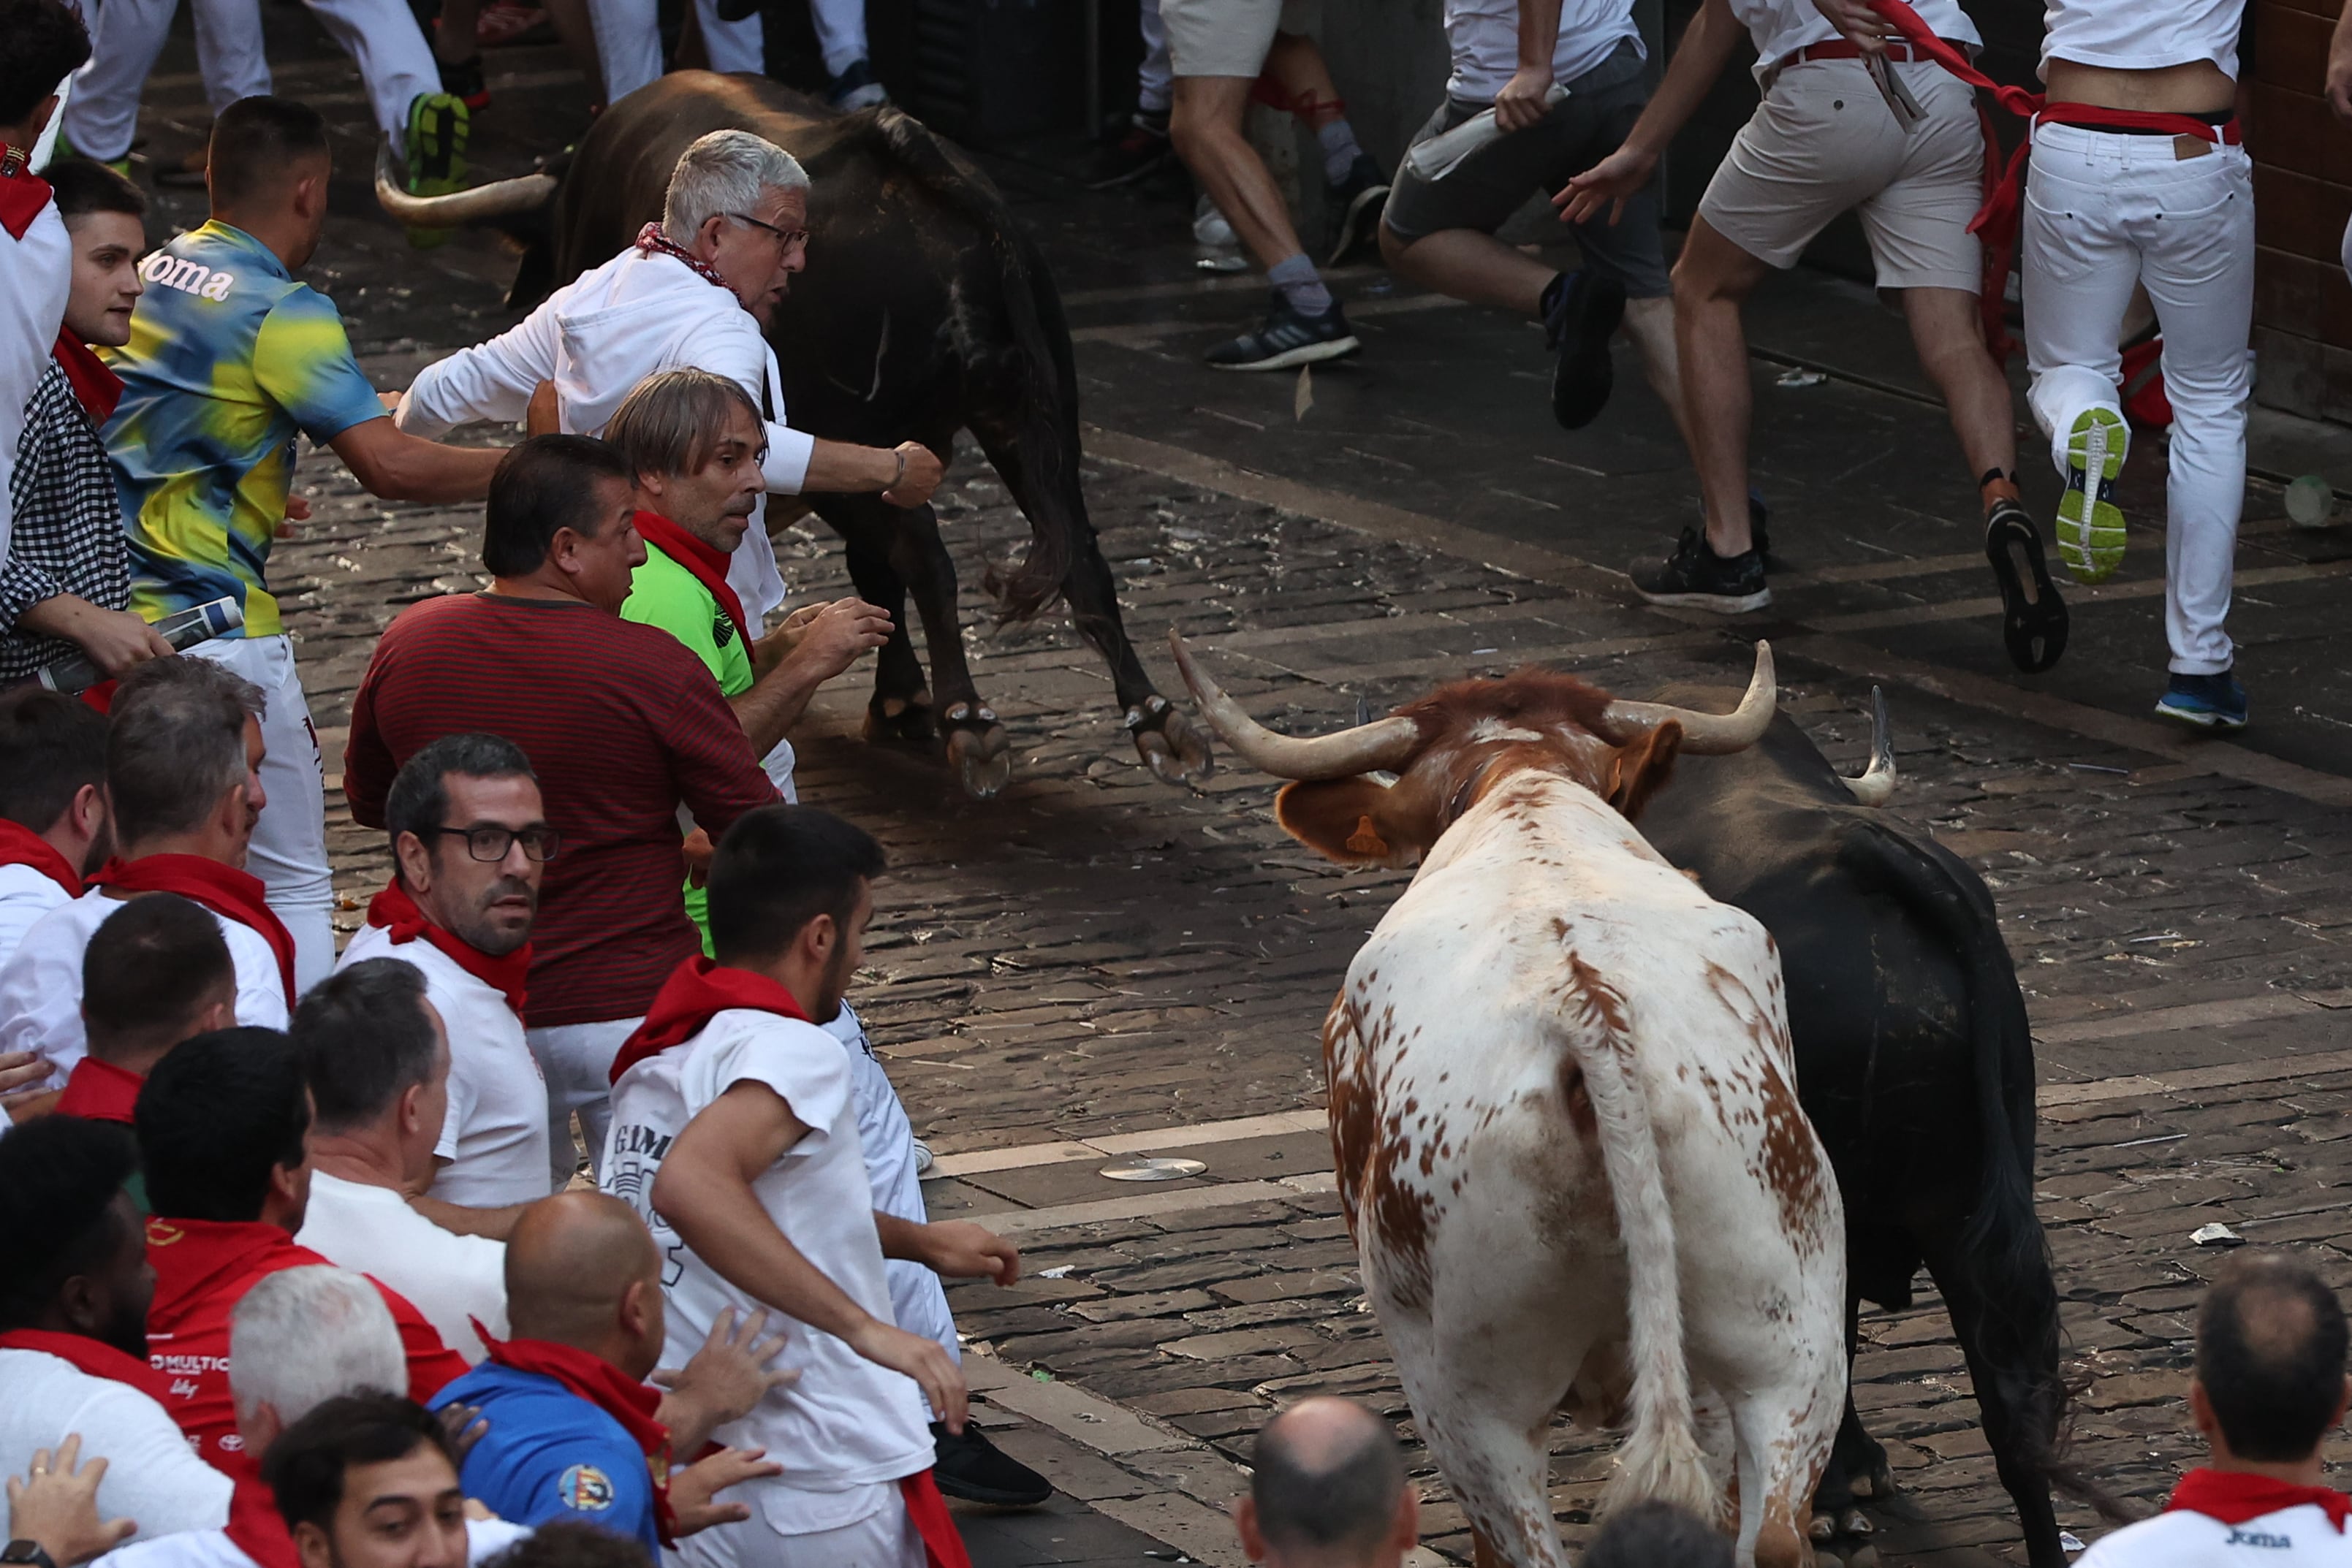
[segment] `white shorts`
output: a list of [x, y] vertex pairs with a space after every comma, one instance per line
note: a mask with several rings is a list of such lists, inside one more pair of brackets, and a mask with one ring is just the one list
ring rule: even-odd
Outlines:
[[682, 1539], [667, 1557], [688, 1568], [928, 1568], [928, 1552], [895, 1482], [859, 1490], [882, 1495], [873, 1511], [847, 1524], [801, 1533], [780, 1533], [754, 1501], [752, 1520], [709, 1528]]
[[1319, 26], [1320, 0], [1162, 0], [1160, 8], [1173, 77], [1258, 78], [1276, 32], [1305, 35]]
[[1864, 227], [1880, 288], [1944, 287], [1976, 293], [1980, 289], [1980, 246], [1967, 227], [1981, 203], [1985, 151], [1972, 89], [1930, 60], [1889, 65], [1928, 117], [1906, 134], [1858, 59], [1801, 62], [1782, 69], [1717, 170], [1699, 204], [1698, 214], [1726, 238], [1772, 267], [1789, 268], [1832, 219], [1853, 209]]

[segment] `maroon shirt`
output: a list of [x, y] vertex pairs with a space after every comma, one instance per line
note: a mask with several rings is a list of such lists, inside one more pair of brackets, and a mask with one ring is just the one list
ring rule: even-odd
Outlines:
[[583, 601], [470, 594], [427, 601], [403, 612], [383, 634], [354, 700], [343, 784], [354, 820], [381, 828], [385, 796], [400, 766], [436, 738], [476, 730], [507, 737], [529, 755], [562, 848], [546, 870], [529, 976], [527, 1023], [532, 1028], [639, 1018], [669, 972], [701, 948], [680, 896], [686, 874], [677, 810], [682, 802], [715, 840], [743, 812], [779, 799], [736, 717], [703, 663], [667, 632], [619, 619]]

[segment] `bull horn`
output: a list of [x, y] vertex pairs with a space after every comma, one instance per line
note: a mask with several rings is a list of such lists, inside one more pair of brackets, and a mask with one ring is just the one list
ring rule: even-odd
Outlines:
[[1180, 631], [1171, 625], [1169, 644], [1182, 678], [1213, 727], [1246, 763], [1271, 776], [1296, 780], [1330, 779], [1395, 768], [1408, 759], [1420, 744], [1419, 727], [1412, 720], [1394, 716], [1326, 736], [1308, 737], [1284, 737], [1261, 726], [1193, 664]]
[[555, 177], [542, 172], [499, 181], [443, 195], [421, 196], [402, 190], [389, 143], [380, 150], [373, 188], [380, 205], [392, 218], [406, 226], [427, 228], [455, 228], [537, 211], [550, 201], [559, 183]]
[[1679, 722], [1684, 731], [1683, 750], [1695, 755], [1721, 755], [1743, 750], [1762, 737], [1774, 717], [1776, 703], [1775, 668], [1768, 643], [1760, 640], [1756, 643], [1756, 663], [1750, 684], [1737, 709], [1729, 715], [1709, 715], [1667, 705], [1613, 699], [1603, 712], [1604, 737], [1618, 745], [1670, 719]]
[[1874, 685], [1872, 713], [1872, 745], [1869, 764], [1862, 776], [1841, 779], [1858, 803], [1871, 807], [1882, 806], [1892, 797], [1896, 786], [1896, 766], [1892, 746], [1887, 710], [1882, 689]]

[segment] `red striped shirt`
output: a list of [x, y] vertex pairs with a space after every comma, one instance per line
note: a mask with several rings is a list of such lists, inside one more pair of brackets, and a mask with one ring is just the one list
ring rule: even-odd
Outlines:
[[641, 1017], [667, 976], [701, 946], [680, 898], [685, 872], [677, 810], [682, 802], [715, 840], [744, 811], [779, 798], [706, 665], [667, 632], [622, 620], [583, 601], [473, 594], [430, 600], [405, 610], [383, 634], [354, 700], [343, 783], [354, 820], [381, 828], [384, 798], [400, 766], [422, 747], [448, 734], [487, 730], [515, 741], [531, 759], [562, 852], [549, 863], [532, 942], [526, 1022], [533, 1028]]

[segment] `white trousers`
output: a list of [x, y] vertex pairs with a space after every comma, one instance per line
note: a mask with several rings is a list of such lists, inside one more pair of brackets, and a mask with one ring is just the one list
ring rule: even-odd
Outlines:
[[[588, 0], [588, 10], [597, 47], [608, 105], [657, 79], [664, 73], [656, 0]], [[759, 74], [764, 70], [763, 29], [758, 13], [733, 23], [719, 19], [716, 0], [694, 0], [698, 21], [713, 71]]]
[[750, 1499], [754, 1515], [750, 1521], [711, 1527], [682, 1539], [672, 1552], [665, 1552], [665, 1562], [690, 1568], [926, 1568], [929, 1554], [893, 1483], [886, 1504], [864, 1518], [839, 1528], [789, 1534], [779, 1532], [762, 1513], [762, 1498]]
[[[142, 89], [165, 40], [179, 0], [106, 0], [99, 8], [91, 57], [67, 106], [64, 132], [79, 152], [100, 160], [120, 159], [130, 151]], [[410, 105], [416, 97], [440, 91], [438, 69], [428, 43], [404, 0], [305, 0], [312, 14], [360, 68], [378, 128], [403, 152]], [[215, 113], [238, 98], [271, 91], [271, 79], [263, 48], [259, 0], [194, 0], [199, 64], [209, 104]]]
[[2210, 675], [2231, 668], [2233, 647], [2224, 629], [2244, 489], [2255, 234], [2251, 161], [2242, 147], [2221, 146], [2199, 157], [2178, 158], [2173, 138], [2116, 134], [2042, 124], [2035, 130], [2021, 235], [2022, 298], [2033, 416], [2052, 442], [2053, 462], [2064, 474], [2068, 436], [2077, 417], [2094, 407], [2120, 412], [2118, 337], [2135, 281], [2145, 285], [2162, 329], [2162, 379], [2174, 413], [2168, 452], [2166, 628], [2173, 673]]
[[811, 18], [827, 73], [838, 77], [851, 63], [869, 57], [865, 7], [866, 0], [810, 0]]
[[1138, 109], [1147, 112], [1168, 113], [1172, 100], [1172, 76], [1164, 26], [1160, 16], [1159, 0], [1140, 0], [1139, 20], [1145, 55], [1139, 69]]
[[252, 836], [247, 869], [265, 883], [268, 904], [294, 937], [296, 991], [304, 992], [331, 973], [337, 958], [331, 920], [333, 894], [325, 842], [322, 759], [288, 636], [215, 639], [188, 650], [188, 656], [202, 657], [223, 665], [260, 688], [267, 701], [261, 725], [266, 753], [260, 775], [267, 800]]
[[576, 1154], [570, 1125], [576, 1112], [592, 1171], [600, 1176], [610, 1120], [610, 1071], [617, 1051], [642, 1021], [639, 1018], [526, 1030], [526, 1042], [541, 1067], [549, 1097], [549, 1155], [552, 1189], [562, 1190], [574, 1175]]

